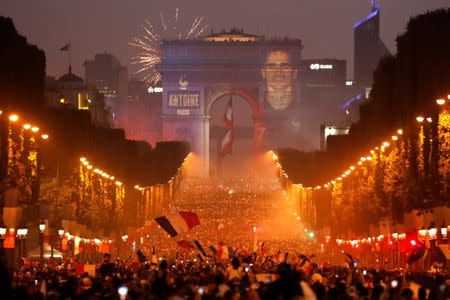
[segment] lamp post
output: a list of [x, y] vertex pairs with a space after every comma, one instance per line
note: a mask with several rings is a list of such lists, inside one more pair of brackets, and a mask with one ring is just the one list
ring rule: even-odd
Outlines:
[[41, 220], [40, 224], [39, 222], [40, 240], [40, 260], [43, 261], [44, 255], [44, 233], [46, 228], [46, 224], [44, 220]]
[[6, 226], [2, 223], [0, 226], [0, 255], [3, 256], [4, 252], [3, 253], [3, 248], [4, 244], [3, 244], [7, 230]]
[[19, 255], [20, 257], [24, 257], [25, 255], [25, 240], [28, 233], [28, 229], [26, 227], [22, 227], [22, 228], [17, 229], [17, 235], [19, 242]]
[[65, 233], [64, 229], [59, 229], [58, 232], [58, 234], [60, 238], [60, 247], [62, 258], [63, 256], [63, 241], [64, 233]]

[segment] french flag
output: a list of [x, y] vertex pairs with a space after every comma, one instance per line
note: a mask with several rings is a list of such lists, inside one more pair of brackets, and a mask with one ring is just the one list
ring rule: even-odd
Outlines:
[[163, 216], [155, 218], [156, 223], [163, 229], [172, 237], [174, 237], [180, 234], [188, 231], [200, 223], [198, 216], [196, 213], [184, 211], [175, 211]]
[[211, 246], [209, 247], [210, 249], [218, 259], [225, 259], [229, 258], [230, 254], [229, 247], [227, 247], [224, 243], [220, 242], [219, 242], [217, 246]]
[[221, 148], [219, 153], [222, 157], [226, 155], [227, 154], [231, 154], [232, 152], [233, 136], [233, 118], [232, 101], [232, 97], [231, 95], [224, 115], [224, 127], [228, 130], [221, 144]]

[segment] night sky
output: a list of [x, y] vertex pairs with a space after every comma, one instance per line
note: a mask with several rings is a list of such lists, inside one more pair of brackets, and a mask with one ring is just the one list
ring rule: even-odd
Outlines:
[[[261, 34], [268, 36], [287, 36], [304, 40], [304, 58], [316, 58], [327, 57], [348, 59], [348, 78], [353, 75], [353, 23], [370, 12], [370, 0], [229, 0], [223, 1], [207, 0], [73, 0], [1, 0], [0, 15], [12, 17], [19, 32], [45, 51], [47, 56], [47, 74], [59, 76], [67, 71], [67, 57], [58, 50], [70, 40], [73, 48], [73, 71], [83, 77], [82, 63], [85, 59], [93, 57], [95, 53], [107, 51], [114, 54], [125, 65], [130, 65], [130, 59], [136, 52], [128, 43], [133, 36], [140, 35], [142, 31], [141, 27], [146, 17], [159, 24], [159, 12], [163, 11], [173, 14], [176, 7], [180, 7], [181, 19], [190, 21], [196, 16], [204, 16], [209, 27], [207, 32], [235, 27], [242, 28], [247, 32]], [[450, 0], [379, 0], [382, 10], [381, 36], [391, 51], [395, 51], [395, 37], [403, 31], [408, 20], [412, 16], [433, 9], [450, 6]], [[129, 73], [133, 73], [133, 66]]]

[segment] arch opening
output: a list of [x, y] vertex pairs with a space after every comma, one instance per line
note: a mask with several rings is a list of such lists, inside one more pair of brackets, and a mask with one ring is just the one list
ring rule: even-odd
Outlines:
[[[252, 96], [245, 92], [240, 90], [226, 89], [228, 90], [222, 90], [210, 96], [205, 109], [205, 115], [209, 120], [208, 152], [209, 160], [209, 172], [210, 176], [229, 177], [236, 177], [240, 174], [246, 174], [250, 170], [254, 169], [255, 157], [259, 152], [256, 146], [256, 128], [260, 128], [260, 108], [258, 102], [255, 101]], [[228, 130], [224, 127], [224, 116], [228, 106], [230, 99], [232, 99], [233, 123], [233, 143], [231, 155], [220, 155], [223, 140]]]

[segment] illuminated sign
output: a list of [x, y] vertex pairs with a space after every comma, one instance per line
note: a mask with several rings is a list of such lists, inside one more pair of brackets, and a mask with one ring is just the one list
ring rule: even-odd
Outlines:
[[149, 93], [162, 93], [163, 91], [163, 87], [149, 87], [148, 90]]
[[200, 107], [200, 103], [199, 101], [200, 97], [200, 93], [198, 92], [169, 92], [168, 97], [168, 104], [169, 108], [198, 108]]
[[347, 80], [345, 83], [346, 86], [352, 86], [353, 85], [353, 81], [351, 80]]
[[314, 64], [310, 64], [310, 69], [313, 70], [332, 69], [333, 69], [333, 65], [329, 64], [325, 64], [313, 63]]

